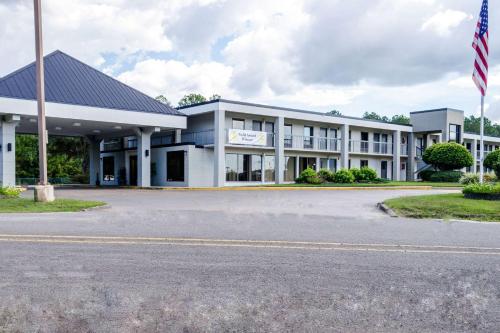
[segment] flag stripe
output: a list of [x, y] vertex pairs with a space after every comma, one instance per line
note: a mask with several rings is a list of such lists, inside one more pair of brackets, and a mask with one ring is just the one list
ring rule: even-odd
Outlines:
[[488, 66], [488, 58], [489, 50], [488, 41], [489, 37], [488, 26], [488, 0], [483, 0], [481, 9], [473, 40], [472, 46], [476, 53], [472, 78], [480, 93], [484, 96], [486, 93], [487, 88]]

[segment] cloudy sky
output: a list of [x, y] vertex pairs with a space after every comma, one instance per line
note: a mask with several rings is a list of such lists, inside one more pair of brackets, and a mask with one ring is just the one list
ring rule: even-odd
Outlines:
[[[466, 114], [478, 114], [480, 97], [470, 78], [474, 56], [471, 42], [482, 0], [167, 0], [43, 0], [45, 53], [59, 49], [153, 96], [163, 94], [175, 104], [185, 93], [198, 92], [206, 95], [219, 94], [224, 98], [323, 111], [338, 109], [347, 115], [358, 116], [367, 110], [389, 115], [430, 108], [451, 107], [465, 110]], [[32, 0], [0, 0], [0, 77], [34, 60]], [[490, 79], [487, 103], [489, 117], [500, 122], [500, 50], [494, 45], [500, 45], [500, 4], [493, 0], [490, 6]]]

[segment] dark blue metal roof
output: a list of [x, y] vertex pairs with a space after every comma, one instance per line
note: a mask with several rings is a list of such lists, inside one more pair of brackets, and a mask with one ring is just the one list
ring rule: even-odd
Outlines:
[[[45, 85], [46, 101], [50, 102], [115, 109], [176, 115], [183, 115], [181, 112], [150, 97], [60, 51], [56, 51], [44, 57], [45, 73]], [[36, 100], [36, 87], [35, 62], [0, 79], [0, 97]]]

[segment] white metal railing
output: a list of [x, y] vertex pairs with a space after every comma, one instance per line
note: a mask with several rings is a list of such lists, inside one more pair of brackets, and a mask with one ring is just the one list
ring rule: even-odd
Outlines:
[[392, 144], [385, 142], [366, 141], [350, 140], [349, 143], [349, 152], [356, 153], [376, 154], [385, 155], [389, 155], [393, 153], [393, 148]]
[[408, 154], [408, 145], [406, 144], [401, 144], [400, 149], [400, 154], [404, 156], [407, 156]]
[[285, 135], [284, 140], [284, 147], [288, 149], [313, 150], [328, 151], [335, 152], [339, 152], [341, 148], [341, 139], [324, 137], [306, 136], [289, 135]]

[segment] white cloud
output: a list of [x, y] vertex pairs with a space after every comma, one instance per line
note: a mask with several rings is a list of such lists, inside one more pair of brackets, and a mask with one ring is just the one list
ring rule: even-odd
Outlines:
[[141, 87], [142, 91], [154, 97], [161, 94], [167, 97], [174, 105], [186, 94], [194, 92], [209, 96], [213, 94], [219, 94], [227, 98], [232, 98], [236, 97], [229, 86], [229, 83], [232, 72], [232, 68], [216, 62], [200, 63], [194, 63], [188, 66], [182, 62], [173, 60], [168, 61], [149, 59], [136, 64], [132, 70], [123, 73], [117, 78], [122, 81], [135, 87]]
[[[349, 115], [360, 115], [365, 111], [374, 111], [384, 114], [405, 113], [411, 110], [447, 106], [460, 108], [472, 114], [478, 105], [477, 92], [470, 78], [474, 54], [470, 46], [476, 22], [471, 15], [479, 13], [479, 4], [468, 0], [298, 0], [280, 1], [258, 0], [176, 0], [162, 1], [138, 0], [44, 0], [45, 53], [60, 49], [126, 82], [150, 95], [164, 94], [175, 104], [185, 93], [198, 92], [207, 95], [217, 93], [227, 98], [325, 111], [336, 108]], [[32, 1], [28, 0], [0, 1], [0, 60], [0, 77], [34, 60]], [[490, 95], [499, 95], [500, 79], [499, 52], [491, 52]], [[491, 2], [490, 25], [492, 37], [497, 35], [499, 6]]]
[[438, 12], [426, 20], [422, 25], [421, 30], [423, 31], [428, 30], [432, 30], [440, 36], [449, 36], [452, 32], [452, 30], [461, 24], [465, 20], [472, 20], [472, 15], [466, 13], [458, 10], [446, 9], [448, 10], [442, 10]]

